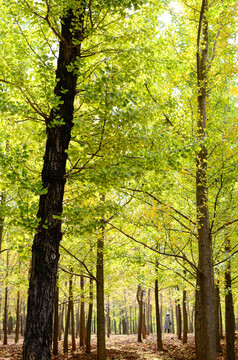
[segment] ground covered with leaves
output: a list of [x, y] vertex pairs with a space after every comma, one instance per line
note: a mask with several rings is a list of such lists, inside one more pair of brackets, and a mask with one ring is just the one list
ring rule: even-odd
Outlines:
[[[177, 339], [177, 336], [173, 334], [164, 334], [163, 339], [164, 351], [157, 351], [156, 346], [156, 335], [151, 335], [141, 343], [138, 343], [135, 335], [112, 335], [107, 341], [107, 360], [170, 360], [196, 360], [195, 352], [194, 339], [193, 335], [188, 335], [188, 344], [182, 344], [182, 341]], [[85, 350], [77, 345], [77, 350], [74, 352], [69, 351], [69, 354], [63, 354], [63, 345], [62, 340], [59, 344], [59, 356], [52, 356], [52, 360], [64, 360], [68, 359], [77, 360], [75, 359], [84, 360], [96, 360], [96, 339], [93, 335], [92, 342], [92, 350], [90, 355], [85, 354]], [[7, 345], [0, 345], [0, 360], [20, 360], [22, 357], [22, 339], [18, 344], [14, 344], [14, 340], [10, 337]], [[217, 358], [219, 360], [225, 360], [224, 343], [223, 344], [223, 353], [219, 354]]]

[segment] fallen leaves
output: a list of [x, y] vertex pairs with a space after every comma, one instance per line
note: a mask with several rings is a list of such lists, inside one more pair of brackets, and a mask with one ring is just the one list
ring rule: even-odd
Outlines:
[[[163, 334], [163, 341], [164, 351], [157, 351], [156, 346], [156, 335], [151, 335], [141, 343], [137, 343], [137, 335], [111, 335], [110, 339], [106, 339], [107, 355], [107, 360], [196, 360], [194, 340], [194, 336], [190, 334], [188, 337], [188, 344], [182, 344], [181, 340], [178, 340], [176, 335], [172, 334]], [[96, 341], [96, 336], [92, 335], [92, 343], [91, 354], [86, 354], [84, 348], [80, 348], [78, 344], [76, 352], [70, 352], [67, 354], [63, 354], [63, 341], [59, 342], [59, 355], [55, 356], [52, 356], [52, 360], [97, 360]], [[9, 345], [0, 345], [0, 360], [20, 360], [22, 357], [22, 339], [18, 344], [14, 344], [14, 339], [9, 339]], [[224, 347], [224, 342], [223, 345], [223, 352], [218, 356], [217, 360], [225, 360]]]

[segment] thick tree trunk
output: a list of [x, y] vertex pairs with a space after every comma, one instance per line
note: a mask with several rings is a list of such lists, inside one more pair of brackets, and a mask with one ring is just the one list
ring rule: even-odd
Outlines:
[[20, 293], [18, 290], [17, 295], [17, 300], [16, 315], [16, 319], [15, 336], [15, 343], [18, 343], [19, 339], [20, 325]]
[[[227, 266], [225, 274], [225, 328], [226, 350], [226, 359], [229, 360], [234, 360], [236, 359], [235, 350], [235, 319], [233, 301], [232, 289], [231, 276], [231, 262], [232, 261], [228, 260]], [[228, 238], [227, 241], [225, 250], [229, 254], [230, 250], [231, 250], [230, 246], [230, 242]]]
[[156, 318], [156, 324], [157, 342], [157, 350], [162, 351], [163, 349], [162, 338], [162, 334], [160, 318], [159, 303], [159, 296], [158, 283], [158, 279], [156, 279], [155, 282], [155, 300]]
[[211, 232], [209, 220], [207, 180], [207, 151], [205, 143], [207, 116], [207, 73], [208, 51], [208, 25], [206, 17], [206, 12], [208, 8], [208, 4], [207, 0], [203, 0], [200, 15], [197, 39], [197, 69], [198, 91], [198, 109], [197, 136], [199, 148], [196, 155], [196, 195], [197, 217], [198, 248], [199, 256], [198, 264], [196, 293], [195, 330], [196, 354], [198, 360], [216, 360], [216, 343], [215, 320], [215, 291], [214, 284], [213, 261]]
[[[97, 360], [106, 360], [105, 337], [105, 326], [104, 303], [104, 226], [103, 223], [99, 231], [97, 243], [97, 262], [96, 267], [97, 289]], [[101, 201], [104, 202], [105, 200], [105, 196], [101, 195]]]
[[93, 304], [93, 281], [90, 277], [90, 284], [89, 299], [90, 303], [89, 301], [88, 317], [87, 322], [87, 327], [86, 332], [87, 330], [86, 343], [86, 353], [89, 354], [90, 354], [91, 350], [91, 332], [92, 322]]
[[[60, 101], [58, 106], [52, 109], [49, 117], [46, 121], [47, 129], [47, 137], [42, 174], [42, 181], [45, 192], [40, 197], [38, 215], [39, 223], [32, 247], [32, 257], [31, 272], [28, 296], [28, 308], [24, 343], [23, 348], [23, 360], [37, 359], [38, 360], [46, 360], [51, 358], [52, 330], [53, 315], [56, 280], [59, 256], [59, 245], [62, 237], [61, 226], [62, 203], [64, 194], [67, 151], [70, 140], [73, 123], [74, 97], [75, 99], [77, 76], [75, 71], [68, 71], [68, 66], [73, 64], [80, 55], [80, 45], [82, 40], [83, 26], [83, 14], [75, 14], [70, 8], [65, 14], [61, 22], [61, 36], [56, 74], [57, 83], [54, 92]], [[60, 126], [56, 123], [60, 120], [64, 122]]]

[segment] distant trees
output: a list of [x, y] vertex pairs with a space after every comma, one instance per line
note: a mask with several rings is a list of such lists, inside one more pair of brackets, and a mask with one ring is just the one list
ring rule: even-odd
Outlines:
[[[53, 317], [55, 310], [54, 352], [57, 352], [57, 340], [64, 324], [66, 353], [68, 345], [68, 332], [73, 335], [75, 318], [77, 335], [81, 334], [81, 344], [90, 352], [91, 322], [98, 335], [98, 360], [105, 360], [105, 293], [108, 299], [107, 330], [122, 333], [137, 332], [139, 341], [148, 334], [151, 317], [149, 293], [145, 303], [146, 288], [154, 289], [157, 331], [157, 349], [163, 349], [159, 295], [163, 282], [171, 289], [179, 287], [176, 303], [178, 336], [186, 343], [187, 315], [193, 328], [193, 311], [187, 307], [189, 294], [196, 292], [195, 320], [197, 359], [214, 360], [219, 346], [222, 321], [221, 314], [225, 313], [227, 356], [234, 360], [234, 300], [237, 273], [233, 263], [237, 256], [237, 143], [236, 104], [237, 98], [235, 48], [235, 4], [231, 1], [193, 1], [193, 5], [178, 1], [177, 6], [172, 2], [165, 7], [161, 1], [89, 1], [61, 2], [57, 0], [36, 2], [24, 1], [11, 3], [11, 13], [2, 1], [1, 35], [1, 104], [0, 159], [1, 170], [0, 193], [0, 272], [5, 290], [2, 294], [1, 308], [4, 313], [4, 341], [7, 342], [7, 327], [10, 312], [16, 331], [15, 340], [25, 327], [24, 309], [26, 293], [25, 280], [17, 279], [15, 274], [20, 271], [26, 279], [30, 267], [30, 283], [23, 359], [34, 357], [50, 359]], [[117, 310], [110, 288], [122, 288], [120, 295], [123, 299]], [[14, 286], [14, 295], [17, 299], [13, 316], [10, 284]], [[134, 300], [128, 300], [125, 285], [133, 287]], [[93, 298], [97, 298], [97, 323], [93, 307]], [[32, 260], [30, 265], [30, 245], [33, 232]], [[221, 309], [220, 299], [225, 295], [225, 309]], [[55, 293], [56, 278], [59, 269], [59, 287]], [[184, 319], [182, 329], [181, 307]]]

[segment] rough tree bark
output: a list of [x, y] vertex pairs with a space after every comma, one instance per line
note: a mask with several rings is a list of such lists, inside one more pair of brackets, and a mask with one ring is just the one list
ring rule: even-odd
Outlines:
[[196, 196], [197, 218], [198, 246], [199, 257], [198, 264], [196, 294], [195, 327], [196, 355], [198, 360], [216, 360], [216, 344], [215, 321], [215, 292], [214, 281], [212, 244], [208, 205], [207, 174], [207, 162], [208, 158], [206, 144], [205, 144], [207, 124], [207, 81], [208, 59], [208, 23], [206, 17], [206, 12], [208, 8], [208, 0], [202, 0], [197, 38], [197, 71], [198, 93], [197, 101], [198, 105], [197, 137], [199, 148], [196, 154]]
[[[47, 136], [42, 175], [42, 181], [45, 193], [40, 196], [39, 207], [37, 215], [39, 223], [32, 247], [32, 257], [31, 272], [28, 296], [28, 308], [24, 343], [23, 346], [23, 360], [35, 359], [40, 360], [47, 360], [51, 358], [52, 331], [53, 314], [56, 280], [59, 256], [59, 245], [62, 237], [60, 217], [63, 209], [62, 206], [66, 177], [65, 179], [67, 152], [71, 136], [71, 130], [73, 126], [73, 120], [74, 100], [76, 92], [77, 74], [73, 71], [68, 71], [68, 66], [74, 64], [76, 60], [80, 57], [80, 51], [83, 32], [83, 7], [79, 0], [77, 6], [77, 10], [68, 9], [63, 17], [61, 21], [61, 28], [59, 54], [57, 65], [56, 74], [57, 83], [54, 90], [55, 95], [60, 101], [58, 106], [52, 109], [50, 115], [46, 120], [46, 132]], [[55, 122], [60, 119], [63, 120], [63, 124], [58, 126]]]

